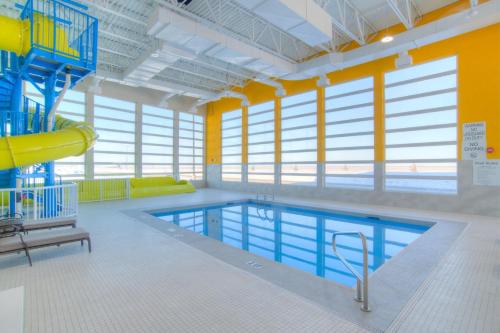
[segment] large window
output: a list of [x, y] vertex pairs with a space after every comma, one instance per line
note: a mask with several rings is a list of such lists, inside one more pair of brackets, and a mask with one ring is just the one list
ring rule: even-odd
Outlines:
[[240, 109], [234, 111], [223, 113], [222, 118], [222, 181], [242, 181], [242, 110]]
[[94, 148], [94, 172], [96, 178], [108, 178], [133, 177], [135, 173], [135, 104], [130, 102], [99, 96], [94, 96], [94, 112], [95, 118], [94, 122], [99, 138]]
[[281, 104], [281, 184], [287, 184], [306, 185], [313, 186], [317, 184], [317, 91], [312, 91], [288, 97], [282, 99]]
[[274, 101], [253, 106], [248, 108], [248, 182], [263, 183], [274, 183], [274, 134]]
[[174, 114], [172, 110], [143, 105], [142, 114], [142, 176], [148, 176], [173, 175], [173, 130], [174, 126], [173, 122]]
[[[85, 120], [85, 94], [77, 91], [68, 90], [58, 108], [57, 113], [65, 118], [80, 122]], [[85, 173], [85, 155], [78, 156], [73, 156], [55, 161], [55, 174], [65, 181], [84, 179]], [[42, 105], [45, 104], [44, 98], [37, 89], [30, 84], [26, 84], [26, 96]]]
[[325, 122], [326, 126], [325, 131], [326, 142], [325, 187], [340, 187], [360, 189], [374, 189], [374, 104], [373, 77], [362, 79], [328, 87], [325, 91]]
[[203, 180], [203, 166], [204, 131], [204, 124], [202, 116], [180, 112], [179, 115], [179, 174], [181, 179], [192, 180]]
[[401, 191], [447, 193], [457, 193], [457, 187], [457, 131], [456, 58], [452, 57], [388, 73], [385, 76], [385, 141], [386, 145], [385, 188], [389, 191]]

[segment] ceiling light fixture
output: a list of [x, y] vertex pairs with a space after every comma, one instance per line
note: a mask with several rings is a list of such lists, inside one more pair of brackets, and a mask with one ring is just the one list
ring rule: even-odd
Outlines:
[[387, 35], [385, 36], [381, 39], [382, 44], [383, 43], [389, 43], [393, 41], [394, 39], [394, 37], [390, 35]]
[[151, 57], [156, 58], [157, 58], [161, 55], [157, 52], [155, 52], [151, 54]]

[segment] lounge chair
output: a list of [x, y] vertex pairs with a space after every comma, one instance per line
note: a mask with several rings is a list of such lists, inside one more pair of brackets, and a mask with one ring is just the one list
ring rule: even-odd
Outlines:
[[76, 219], [67, 219], [61, 220], [63, 219], [59, 220], [51, 220], [40, 222], [32, 223], [34, 222], [25, 222], [22, 227], [23, 231], [26, 232], [45, 229], [49, 229], [65, 227], [69, 227], [76, 228]]
[[0, 238], [0, 254], [5, 254], [23, 251], [25, 251], [31, 267], [32, 263], [29, 250], [45, 247], [80, 241], [83, 247], [84, 241], [87, 241], [89, 253], [91, 250], [91, 243], [89, 233], [85, 230], [81, 228], [69, 228], [67, 229], [63, 229], [39, 232], [34, 232], [24, 236], [20, 234], [12, 237]]

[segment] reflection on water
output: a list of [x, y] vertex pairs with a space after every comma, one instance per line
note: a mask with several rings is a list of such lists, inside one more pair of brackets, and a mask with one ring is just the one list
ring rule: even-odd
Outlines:
[[[184, 228], [258, 255], [337, 282], [351, 287], [356, 283], [354, 278], [333, 253], [331, 245], [332, 233], [338, 231], [362, 231], [366, 237], [369, 254], [369, 269], [371, 273], [420, 236], [429, 227], [384, 221], [370, 218], [352, 216], [273, 205], [259, 205], [253, 202], [247, 202], [230, 205], [207, 207], [186, 211], [153, 214], [156, 216]], [[362, 249], [360, 239], [355, 236], [338, 236], [337, 241], [338, 251], [342, 253], [352, 265], [361, 272], [362, 268]]]

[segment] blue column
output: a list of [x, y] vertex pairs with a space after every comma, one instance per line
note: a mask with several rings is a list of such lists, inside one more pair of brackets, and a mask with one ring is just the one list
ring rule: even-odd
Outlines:
[[[44, 90], [45, 108], [43, 122], [44, 131], [47, 132], [53, 131], [54, 128], [48, 128], [49, 124], [49, 113], [54, 103], [56, 95], [55, 89], [56, 87], [56, 74], [54, 73], [46, 79]], [[44, 217], [55, 217], [57, 214], [57, 197], [55, 189], [46, 189], [44, 192], [44, 209], [43, 211]], [[55, 174], [54, 161], [51, 161], [44, 163], [45, 173], [44, 186], [55, 186]], [[53, 126], [54, 122], [52, 122]]]
[[[11, 97], [10, 122], [10, 135], [15, 136], [25, 134], [23, 133], [22, 118], [22, 79], [19, 77], [17, 77], [14, 83]], [[16, 213], [22, 214], [22, 212], [16, 212], [16, 202], [22, 200], [21, 193], [17, 194], [11, 192], [9, 199], [9, 210], [12, 215]], [[10, 177], [9, 186], [11, 188], [16, 188], [16, 180], [20, 172], [20, 168], [14, 168], [9, 170], [9, 179]]]
[[[43, 121], [45, 131], [48, 132], [53, 131], [53, 128], [48, 129], [49, 121], [49, 113], [54, 103], [56, 96], [55, 89], [56, 77], [55, 73], [48, 77], [45, 83], [44, 92], [45, 111]], [[44, 164], [46, 173], [45, 178], [45, 186], [51, 186], [55, 185], [55, 176], [54, 163], [55, 162], [51, 161]]]

